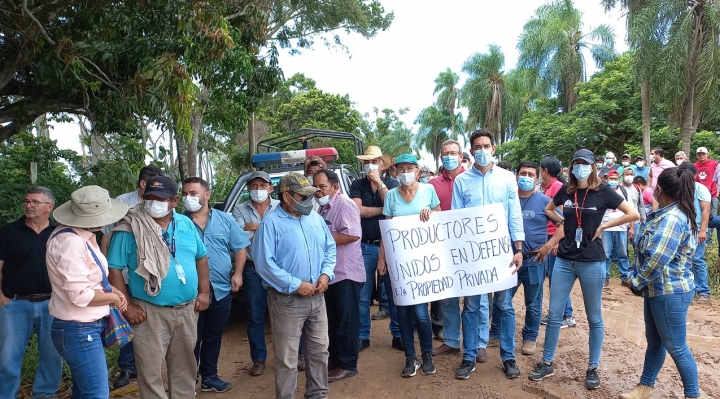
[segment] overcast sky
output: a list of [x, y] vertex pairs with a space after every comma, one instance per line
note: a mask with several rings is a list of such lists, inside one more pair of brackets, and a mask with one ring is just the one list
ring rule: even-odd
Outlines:
[[[281, 52], [280, 63], [286, 78], [300, 72], [315, 80], [319, 89], [329, 93], [348, 95], [360, 112], [372, 115], [372, 107], [397, 109], [407, 107], [411, 110], [403, 119], [410, 127], [420, 111], [435, 101], [433, 94], [435, 78], [448, 67], [460, 75], [460, 87], [467, 77], [460, 72], [463, 62], [477, 52], [486, 53], [490, 44], [498, 44], [505, 55], [505, 71], [514, 68], [518, 57], [516, 46], [524, 24], [534, 15], [536, 9], [546, 2], [539, 0], [512, 0], [504, 1], [474, 0], [381, 0], [386, 10], [394, 12], [395, 18], [389, 29], [368, 40], [358, 35], [341, 35], [342, 41], [349, 49], [349, 54], [340, 49], [327, 49], [319, 40], [311, 50], [304, 50], [299, 56]], [[618, 9], [606, 14], [599, 0], [576, 0], [575, 5], [583, 14], [583, 34], [602, 24], [610, 26], [616, 34], [616, 49], [619, 53], [627, 49], [625, 41], [625, 19]], [[51, 137], [58, 140], [61, 147], [80, 151], [76, 126], [57, 126], [51, 133]], [[597, 69], [588, 54], [588, 77]], [[421, 162], [427, 165], [434, 165], [429, 153]]]

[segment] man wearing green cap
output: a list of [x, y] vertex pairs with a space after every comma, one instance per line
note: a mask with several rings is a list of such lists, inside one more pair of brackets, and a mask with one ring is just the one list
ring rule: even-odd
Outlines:
[[263, 278], [263, 284], [267, 289], [274, 355], [275, 387], [276, 399], [294, 398], [297, 384], [298, 345], [302, 334], [304, 343], [306, 362], [306, 398], [326, 398], [328, 390], [328, 324], [325, 300], [323, 295], [333, 277], [336, 260], [336, 244], [324, 220], [317, 212], [313, 212], [313, 195], [318, 189], [312, 186], [306, 177], [298, 173], [287, 173], [280, 181], [277, 187], [281, 206], [263, 219], [255, 235], [251, 251], [257, 273]]

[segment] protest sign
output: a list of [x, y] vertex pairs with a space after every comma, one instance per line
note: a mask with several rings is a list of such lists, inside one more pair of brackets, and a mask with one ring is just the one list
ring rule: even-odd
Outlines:
[[517, 274], [512, 274], [513, 269], [509, 267], [513, 256], [513, 243], [509, 234], [507, 219], [502, 204], [492, 204], [484, 206], [431, 213], [429, 222], [421, 222], [418, 215], [404, 216], [380, 221], [383, 245], [395, 304], [404, 306], [450, 298], [476, 295], [504, 290], [517, 285]]

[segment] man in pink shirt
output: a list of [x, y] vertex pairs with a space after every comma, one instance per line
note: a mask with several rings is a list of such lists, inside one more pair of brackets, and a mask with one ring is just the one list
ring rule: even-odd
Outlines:
[[335, 278], [330, 283], [325, 294], [329, 336], [328, 382], [333, 382], [354, 376], [358, 373], [357, 364], [359, 352], [360, 321], [359, 300], [360, 289], [367, 280], [360, 240], [362, 234], [360, 210], [353, 200], [339, 190], [339, 178], [337, 174], [326, 169], [321, 169], [313, 175], [313, 185], [320, 190], [315, 193], [315, 200], [320, 206], [317, 212], [325, 219], [336, 245], [336, 265], [334, 269]]
[[[461, 335], [460, 326], [460, 315], [459, 298], [450, 298], [431, 303], [431, 318], [433, 325], [433, 332], [436, 338], [445, 342], [439, 347], [432, 352], [435, 356], [459, 352]], [[446, 140], [442, 146], [442, 160], [444, 168], [443, 173], [428, 182], [434, 187], [440, 201], [440, 207], [442, 211], [452, 209], [452, 190], [455, 177], [464, 172], [465, 168], [461, 164], [464, 157], [459, 143], [454, 140]]]
[[674, 163], [664, 158], [664, 150], [660, 147], [656, 147], [651, 150], [651, 157], [653, 161], [650, 166], [650, 171], [648, 179], [649, 179], [648, 183], [653, 190], [656, 187], [658, 178], [663, 171], [668, 168], [674, 167], [676, 165]]

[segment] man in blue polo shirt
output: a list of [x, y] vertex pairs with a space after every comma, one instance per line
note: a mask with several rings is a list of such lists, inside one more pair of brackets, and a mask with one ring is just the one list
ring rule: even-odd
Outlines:
[[[452, 200], [452, 209], [461, 209], [497, 203], [501, 203], [505, 211], [510, 234], [516, 252], [512, 264], [517, 271], [522, 265], [523, 259], [522, 252], [525, 236], [517, 185], [513, 174], [495, 165], [494, 158], [495, 147], [492, 133], [481, 129], [473, 133], [470, 138], [470, 143], [476, 163], [468, 171], [456, 177], [453, 187]], [[476, 361], [484, 362], [488, 359], [486, 349], [489, 332], [488, 320], [490, 315], [487, 294], [465, 297], [461, 315], [463, 336], [463, 360], [455, 375], [459, 379], [468, 379], [475, 366]], [[494, 299], [500, 308], [500, 351], [506, 378], [516, 378], [521, 376], [514, 356], [515, 342], [515, 314], [512, 302], [512, 294], [510, 289], [494, 293]]]
[[[200, 313], [197, 328], [198, 336], [195, 352], [195, 356], [199, 364], [202, 391], [225, 392], [232, 388], [232, 384], [221, 380], [218, 376], [217, 368], [223, 333], [231, 312], [232, 298], [230, 291], [237, 292], [243, 283], [242, 274], [244, 264], [246, 260], [246, 249], [251, 243], [230, 214], [210, 209], [209, 202], [211, 194], [208, 182], [198, 177], [184, 179], [182, 187], [183, 204], [186, 211], [184, 215], [191, 218], [207, 249], [210, 275], [210, 303], [207, 310]], [[234, 257], [235, 269], [232, 262]]]
[[305, 398], [326, 398], [328, 390], [328, 352], [329, 338], [327, 314], [324, 293], [333, 279], [336, 260], [336, 244], [325, 221], [318, 213], [313, 211], [313, 195], [318, 189], [312, 186], [305, 176], [293, 172], [283, 176], [277, 187], [281, 203], [275, 212], [268, 215], [261, 222], [252, 245], [252, 253], [257, 273], [263, 278], [263, 285], [267, 288], [268, 304], [271, 322], [274, 354], [275, 392], [277, 399], [294, 399], [297, 386], [297, 365], [299, 342], [302, 334], [306, 360], [306, 387]]
[[124, 315], [133, 324], [135, 356], [140, 392], [143, 399], [165, 399], [169, 396], [165, 391], [162, 376], [162, 363], [165, 358], [167, 368], [169, 395], [173, 398], [186, 398], [194, 396], [197, 368], [194, 352], [197, 335], [198, 313], [208, 308], [210, 286], [206, 248], [194, 224], [188, 217], [175, 213], [174, 209], [178, 202], [178, 186], [170, 177], [159, 176], [148, 179], [143, 196], [143, 202], [130, 209], [127, 215], [113, 231], [107, 256], [110, 269], [110, 283], [126, 295], [121, 269], [129, 267], [129, 285], [134, 297]]

